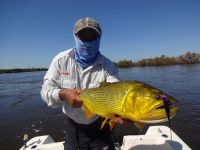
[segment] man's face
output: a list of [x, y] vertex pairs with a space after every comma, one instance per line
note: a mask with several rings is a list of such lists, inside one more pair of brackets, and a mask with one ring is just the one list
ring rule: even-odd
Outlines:
[[96, 38], [100, 35], [93, 29], [89, 28], [86, 28], [80, 31], [76, 34], [80, 39], [80, 40], [88, 42], [92, 41], [96, 39], [98, 39]]

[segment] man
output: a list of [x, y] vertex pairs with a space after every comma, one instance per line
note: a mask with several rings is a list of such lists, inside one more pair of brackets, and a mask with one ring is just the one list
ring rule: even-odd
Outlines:
[[81, 90], [88, 88], [98, 87], [100, 82], [115, 82], [119, 81], [118, 73], [117, 69], [112, 62], [101, 54], [99, 50], [100, 42], [101, 37], [102, 33], [101, 27], [97, 21], [91, 18], [82, 18], [76, 22], [73, 30], [75, 41], [75, 47], [71, 49], [62, 52], [57, 55], [53, 60], [44, 78], [44, 81], [41, 92], [41, 96], [48, 106], [55, 108], [61, 106], [64, 114], [66, 114], [66, 121], [65, 125], [66, 135], [66, 140], [64, 146], [65, 150], [86, 149], [92, 149], [96, 150], [105, 149], [114, 149], [114, 145], [112, 137], [110, 131], [108, 124], [103, 129], [99, 130], [103, 119], [98, 116], [94, 116], [90, 118], [86, 118], [84, 115], [84, 111], [82, 108], [82, 102], [79, 98], [79, 94]]

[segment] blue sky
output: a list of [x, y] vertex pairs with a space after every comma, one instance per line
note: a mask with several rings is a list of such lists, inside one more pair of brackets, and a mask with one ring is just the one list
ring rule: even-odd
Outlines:
[[53, 57], [61, 51], [74, 47], [74, 40], [72, 30], [77, 19], [84, 17], [91, 17], [96, 19], [101, 25], [103, 32], [100, 49], [102, 54], [114, 61], [125, 59], [130, 59], [134, 61], [144, 58], [149, 58], [162, 55], [173, 56], [178, 56], [188, 51], [200, 53], [200, 1], [196, 0], [103, 0], [99, 1], [95, 0], [81, 0], [77, 1], [73, 0], [0, 0], [0, 68], [14, 68], [19, 67], [23, 68], [30, 67], [48, 67]]

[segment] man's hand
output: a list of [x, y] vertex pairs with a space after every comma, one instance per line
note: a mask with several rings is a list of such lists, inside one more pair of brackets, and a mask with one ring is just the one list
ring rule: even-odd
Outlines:
[[62, 101], [66, 101], [70, 106], [74, 108], [78, 108], [82, 106], [82, 102], [79, 98], [79, 96], [80, 90], [74, 89], [61, 89], [59, 93], [59, 96]]

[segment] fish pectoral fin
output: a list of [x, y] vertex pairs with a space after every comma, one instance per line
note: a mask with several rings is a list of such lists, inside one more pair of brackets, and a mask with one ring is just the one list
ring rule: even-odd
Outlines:
[[109, 123], [110, 129], [111, 131], [113, 129], [117, 122], [119, 122], [119, 119], [122, 119], [122, 117], [112, 117], [114, 118], [110, 119]]
[[137, 128], [141, 128], [144, 124], [140, 122], [136, 122], [138, 121], [134, 122], [134, 124]]
[[116, 123], [115, 121], [110, 120], [109, 123], [110, 129], [111, 131], [114, 127]]
[[88, 109], [88, 108], [83, 105], [84, 115], [86, 118], [90, 118], [96, 114], [94, 114]]
[[[110, 130], [112, 130], [114, 127], [118, 118], [118, 117], [115, 117], [111, 119], [110, 118], [106, 118], [102, 123], [100, 129], [102, 129], [107, 122], [109, 123], [109, 126], [110, 126]], [[109, 119], [110, 119], [110, 120]], [[108, 120], [109, 120], [109, 121]]]
[[104, 119], [104, 120], [101, 125], [100, 129], [102, 129], [107, 122], [109, 118], [108, 118]]

